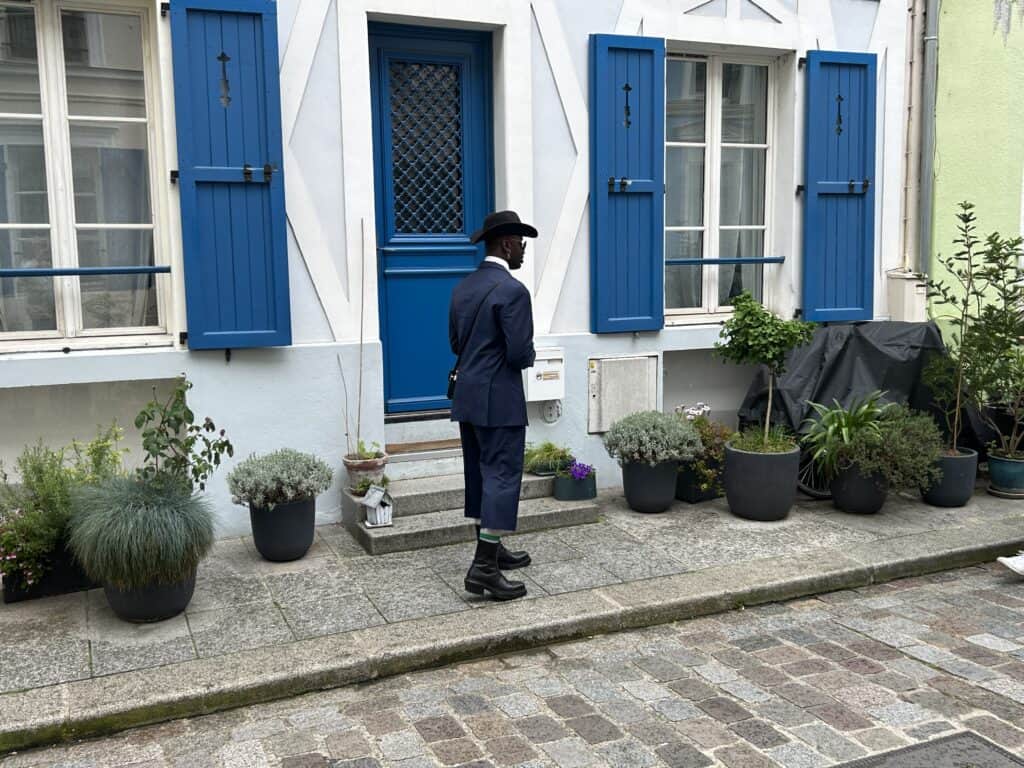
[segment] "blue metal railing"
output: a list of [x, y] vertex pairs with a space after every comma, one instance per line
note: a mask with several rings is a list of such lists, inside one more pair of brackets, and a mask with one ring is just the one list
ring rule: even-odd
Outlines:
[[678, 259], [666, 259], [665, 264], [669, 266], [691, 266], [714, 265], [753, 264], [779, 264], [784, 263], [786, 257], [737, 257], [733, 258], [725, 258], [703, 259], [698, 258]]
[[157, 274], [167, 274], [171, 271], [169, 266], [125, 266], [123, 267], [90, 267], [68, 268], [0, 268], [0, 278], [41, 277], [110, 275]]

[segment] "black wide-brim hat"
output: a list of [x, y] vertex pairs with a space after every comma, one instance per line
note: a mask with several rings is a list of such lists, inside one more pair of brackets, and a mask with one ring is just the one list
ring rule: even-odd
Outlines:
[[475, 243], [504, 235], [518, 235], [535, 238], [539, 235], [536, 228], [521, 221], [517, 213], [513, 211], [499, 211], [490, 213], [485, 217], [482, 227], [471, 235], [471, 242]]

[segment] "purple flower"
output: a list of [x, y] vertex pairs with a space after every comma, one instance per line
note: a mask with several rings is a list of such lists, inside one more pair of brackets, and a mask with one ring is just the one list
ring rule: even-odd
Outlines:
[[594, 471], [592, 466], [578, 461], [574, 460], [569, 468], [569, 474], [574, 480], [581, 481], [588, 478]]

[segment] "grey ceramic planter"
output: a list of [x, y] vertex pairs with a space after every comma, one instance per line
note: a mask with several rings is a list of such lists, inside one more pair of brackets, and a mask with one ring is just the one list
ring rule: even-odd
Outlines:
[[315, 497], [278, 505], [271, 509], [255, 507], [250, 507], [250, 516], [255, 546], [258, 552], [267, 560], [280, 562], [296, 560], [304, 556], [312, 544], [315, 532], [315, 511], [316, 499]]
[[774, 521], [784, 519], [789, 513], [795, 501], [801, 452], [795, 447], [787, 453], [762, 453], [739, 450], [727, 444], [725, 451], [725, 464], [724, 483], [727, 500], [732, 513], [742, 518], [759, 521]]

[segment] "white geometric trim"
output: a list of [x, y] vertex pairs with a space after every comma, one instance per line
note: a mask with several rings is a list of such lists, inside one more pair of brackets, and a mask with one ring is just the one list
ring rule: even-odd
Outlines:
[[294, 237], [335, 340], [342, 339], [351, 310], [344, 286], [329, 249], [330, 241], [317, 214], [302, 168], [291, 149], [290, 142], [297, 120], [330, 5], [330, 0], [301, 0], [280, 66], [280, 82], [288, 86], [281, 89], [282, 123], [287, 217]]
[[533, 12], [577, 154], [550, 244], [548, 253], [535, 295], [534, 317], [539, 334], [545, 335], [550, 332], [563, 287], [566, 281], [570, 259], [581, 224], [589, 193], [589, 126], [587, 108], [569, 51], [563, 28], [552, 0], [533, 0]]

